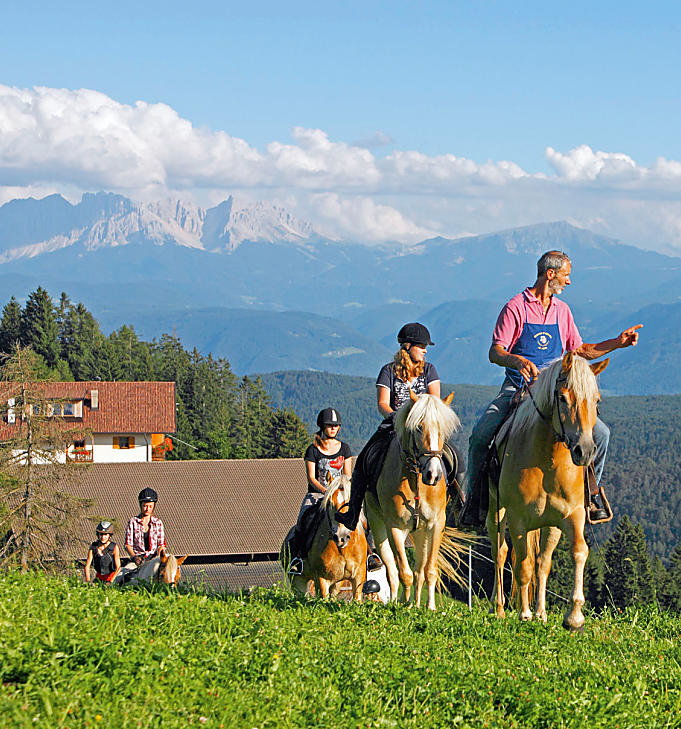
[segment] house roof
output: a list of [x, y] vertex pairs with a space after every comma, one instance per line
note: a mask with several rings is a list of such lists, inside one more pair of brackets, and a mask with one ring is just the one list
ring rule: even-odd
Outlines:
[[[82, 474], [68, 490], [75, 495], [92, 499], [94, 504], [90, 511], [95, 524], [101, 517], [113, 521], [115, 526], [114, 540], [122, 547], [127, 521], [138, 512], [137, 495], [145, 486], [158, 491], [159, 499], [155, 513], [164, 523], [168, 547], [172, 553], [198, 555], [261, 553], [278, 551], [287, 532], [295, 522], [306, 487], [305, 467], [303, 459], [240, 459], [236, 460], [208, 460], [94, 464], [82, 467]], [[94, 537], [94, 527], [91, 521], [83, 524], [84, 537], [88, 545]]]
[[[126, 382], [86, 381], [84, 382], [49, 382], [41, 383], [45, 389], [45, 397], [51, 398], [78, 401], [83, 400], [83, 419], [67, 419], [63, 422], [70, 428], [74, 422], [94, 433], [175, 433], [176, 427], [175, 382]], [[0, 439], [10, 437], [15, 429], [5, 423], [0, 426]], [[98, 392], [98, 409], [91, 409], [91, 399], [93, 390]]]

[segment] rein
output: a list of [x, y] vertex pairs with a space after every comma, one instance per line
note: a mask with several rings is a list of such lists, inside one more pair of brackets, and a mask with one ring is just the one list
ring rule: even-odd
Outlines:
[[558, 397], [558, 388], [565, 380], [559, 377], [556, 382], [553, 395], [554, 407], [558, 410], [561, 432], [559, 433], [553, 425], [552, 419], [543, 414], [538, 407], [534, 399], [530, 385], [525, 381], [523, 384], [523, 388], [528, 394], [537, 413], [540, 417], [551, 429], [557, 442], [564, 444], [568, 448], [570, 447], [569, 440], [565, 432], [563, 422], [560, 416], [560, 407]]

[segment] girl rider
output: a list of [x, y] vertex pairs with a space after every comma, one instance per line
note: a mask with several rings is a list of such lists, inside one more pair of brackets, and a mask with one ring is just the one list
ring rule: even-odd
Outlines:
[[[333, 408], [325, 408], [319, 412], [316, 422], [319, 429], [315, 435], [313, 442], [308, 448], [304, 456], [308, 490], [302, 502], [293, 536], [289, 545], [292, 559], [288, 570], [290, 574], [302, 574], [303, 570], [302, 552], [306, 535], [302, 533], [302, 516], [307, 510], [321, 499], [326, 491], [329, 481], [341, 474], [352, 476], [352, 453], [349, 445], [337, 439], [341, 423], [340, 413]], [[378, 564], [373, 567], [380, 566], [380, 559], [374, 555], [370, 555], [369, 570], [378, 559]]]
[[120, 552], [117, 544], [112, 541], [113, 527], [109, 521], [101, 521], [96, 528], [97, 540], [90, 545], [84, 570], [85, 582], [91, 582], [90, 568], [94, 566], [96, 580], [106, 583], [112, 583], [121, 568]]
[[[417, 322], [404, 324], [398, 333], [397, 340], [400, 346], [394, 357], [394, 361], [383, 366], [376, 381], [378, 410], [384, 419], [378, 429], [364, 447], [357, 460], [353, 474], [350, 507], [347, 511], [336, 516], [337, 520], [353, 530], [356, 525], [369, 482], [365, 459], [370, 449], [376, 448], [382, 451], [379, 459], [382, 464], [394, 433], [393, 420], [394, 414], [410, 397], [410, 391], [416, 395], [431, 394], [440, 397], [440, 380], [435, 366], [426, 360], [427, 346], [434, 346], [428, 328]], [[450, 443], [446, 445], [454, 452], [457, 462], [457, 481], [463, 484], [462, 458], [457, 449]]]
[[166, 545], [164, 527], [162, 521], [153, 514], [158, 500], [158, 493], [153, 488], [145, 488], [137, 494], [140, 510], [138, 516], [131, 518], [127, 526], [125, 536], [125, 549], [134, 564], [129, 563], [124, 566], [122, 571], [124, 578], [129, 578], [134, 571], [141, 566], [144, 561], [153, 557], [157, 554], [159, 548]]

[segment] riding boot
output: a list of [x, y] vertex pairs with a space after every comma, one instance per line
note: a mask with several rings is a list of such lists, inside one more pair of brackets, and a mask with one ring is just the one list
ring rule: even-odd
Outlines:
[[337, 512], [335, 517], [336, 521], [342, 524], [351, 530], [355, 530], [360, 517], [362, 506], [367, 488], [367, 482], [361, 467], [356, 466], [353, 472], [351, 483], [351, 491], [348, 510], [344, 512]]

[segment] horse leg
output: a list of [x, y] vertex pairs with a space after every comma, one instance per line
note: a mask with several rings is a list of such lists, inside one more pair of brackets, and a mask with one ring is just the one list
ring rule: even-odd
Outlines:
[[585, 620], [581, 609], [585, 601], [583, 590], [583, 581], [584, 567], [589, 551], [584, 536], [585, 513], [583, 508], [579, 508], [567, 521], [567, 530], [571, 540], [572, 552], [574, 563], [574, 586], [571, 598], [571, 608], [564, 616], [563, 625], [567, 630], [578, 631], [583, 630]]
[[508, 549], [505, 537], [506, 531], [505, 509], [497, 510], [496, 490], [490, 485], [490, 500], [486, 524], [492, 557], [495, 564], [495, 576], [493, 593], [495, 602], [495, 610], [497, 618], [505, 618], [504, 606], [505, 602], [503, 578]]
[[414, 602], [417, 607], [420, 607], [422, 589], [425, 581], [426, 565], [427, 563], [429, 535], [424, 529], [412, 533], [412, 537], [415, 547], [415, 574], [414, 597]]
[[541, 529], [541, 543], [539, 556], [537, 564], [537, 598], [535, 612], [535, 617], [545, 623], [547, 622], [546, 603], [546, 588], [548, 576], [550, 572], [552, 561], [552, 555], [562, 535], [562, 531], [556, 527], [546, 527]]
[[520, 620], [525, 621], [532, 619], [532, 612], [530, 608], [529, 592], [530, 584], [534, 567], [534, 556], [528, 547], [528, 533], [518, 525], [509, 525], [514, 552], [515, 565], [514, 566], [514, 578], [519, 592], [520, 600], [520, 607], [519, 616]]
[[330, 581], [320, 577], [315, 579], [316, 586], [318, 587], [318, 597], [320, 593], [323, 599], [328, 599], [330, 587], [331, 585]]
[[405, 547], [405, 543], [408, 532], [397, 527], [392, 527], [388, 533], [391, 548], [396, 558], [399, 574], [400, 581], [404, 589], [403, 602], [406, 604], [411, 604], [411, 590], [413, 582], [413, 573], [409, 564]]
[[387, 578], [390, 588], [390, 600], [394, 602], [397, 598], [399, 589], [399, 575], [393, 552], [388, 537], [387, 528], [380, 512], [378, 504], [375, 498], [372, 494], [368, 494], [365, 501], [367, 514], [373, 535], [375, 544], [377, 549], [386, 569]]

